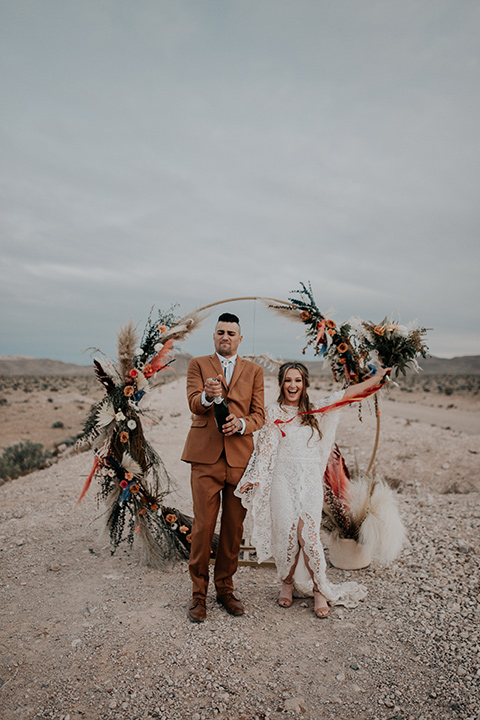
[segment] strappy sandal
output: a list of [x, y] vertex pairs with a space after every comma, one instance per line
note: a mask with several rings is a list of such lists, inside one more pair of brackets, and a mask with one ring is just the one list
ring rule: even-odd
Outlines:
[[[278, 603], [281, 607], [286, 608], [292, 607], [291, 606], [293, 602], [293, 587], [292, 590], [292, 596], [288, 596], [282, 595], [283, 590], [283, 587], [278, 599]], [[283, 585], [292, 586], [293, 586], [293, 580], [289, 582], [283, 580]]]
[[326, 599], [320, 591], [314, 589], [314, 613], [317, 617], [321, 619], [325, 618], [329, 615], [330, 611], [330, 607], [326, 604], [326, 606], [322, 606], [317, 608], [315, 606], [315, 602], [316, 596], [320, 596], [327, 604]]

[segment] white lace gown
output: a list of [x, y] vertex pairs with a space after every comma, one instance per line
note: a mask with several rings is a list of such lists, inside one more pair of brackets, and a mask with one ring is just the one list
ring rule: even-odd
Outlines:
[[[354, 607], [366, 594], [366, 588], [354, 582], [335, 584], [329, 582], [326, 576], [326, 563], [320, 535], [323, 501], [323, 477], [328, 459], [334, 443], [339, 417], [339, 410], [317, 415], [323, 438], [302, 423], [296, 415], [299, 408], [275, 404], [266, 407], [265, 423], [259, 434], [256, 446], [246, 470], [235, 491], [248, 511], [246, 522], [251, 541], [256, 550], [258, 563], [274, 558], [279, 579], [287, 578], [298, 552], [298, 531], [299, 519], [303, 521], [302, 537], [305, 543], [305, 551], [317, 586], [329, 603]], [[302, 595], [313, 595], [313, 584], [301, 552], [294, 576], [295, 591]], [[344, 393], [341, 391], [315, 405], [315, 409], [342, 399]], [[289, 424], [281, 425], [285, 438], [275, 423], [277, 419], [287, 421], [294, 418]], [[248, 481], [255, 486], [242, 494], [238, 490]]]

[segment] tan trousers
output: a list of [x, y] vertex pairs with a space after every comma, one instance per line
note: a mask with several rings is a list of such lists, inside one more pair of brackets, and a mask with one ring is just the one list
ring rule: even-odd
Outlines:
[[239, 499], [233, 493], [245, 469], [228, 467], [224, 453], [217, 462], [209, 465], [191, 462], [191, 480], [194, 514], [189, 564], [193, 597], [206, 598], [209, 579], [209, 563], [211, 555], [211, 544], [221, 503], [222, 509], [219, 539], [214, 571], [214, 579], [217, 596], [233, 592], [233, 577], [238, 565], [238, 557], [242, 536], [244, 516], [246, 512]]

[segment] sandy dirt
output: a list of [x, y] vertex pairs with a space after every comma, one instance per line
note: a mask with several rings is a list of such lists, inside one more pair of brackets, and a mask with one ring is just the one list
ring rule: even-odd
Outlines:
[[[93, 459], [89, 452], [76, 454], [67, 448], [53, 465], [0, 486], [0, 587], [2, 623], [0, 633], [0, 716], [6, 720], [44, 718], [63, 720], [96, 719], [255, 720], [301, 717], [313, 720], [440, 720], [452, 718], [479, 719], [480, 643], [480, 516], [479, 493], [480, 417], [478, 396], [462, 393], [445, 394], [392, 388], [383, 398], [376, 472], [397, 488], [399, 505], [409, 539], [399, 559], [388, 568], [371, 566], [361, 571], [328, 570], [331, 580], [356, 579], [368, 588], [367, 598], [355, 609], [334, 608], [326, 620], [314, 618], [311, 599], [297, 599], [288, 611], [275, 603], [280, 586], [273, 567], [241, 567], [236, 578], [237, 591], [247, 605], [244, 617], [230, 618], [209, 595], [206, 622], [195, 626], [186, 619], [191, 587], [185, 561], [158, 571], [139, 565], [137, 551], [121, 548], [113, 557], [103, 529], [102, 505], [97, 506], [94, 486], [79, 506], [76, 501]], [[27, 439], [55, 448], [64, 438], [76, 436], [91, 403], [102, 395], [91, 379], [48, 379], [47, 387], [24, 388], [2, 383], [1, 447]], [[170, 504], [191, 514], [188, 467], [179, 458], [190, 420], [182, 377], [153, 390], [146, 402], [157, 412], [158, 422], [145, 429], [178, 484]], [[360, 423], [357, 408], [343, 409], [338, 439], [349, 465], [365, 469], [370, 459], [376, 426], [372, 405], [364, 405]], [[313, 398], [327, 395], [333, 387], [327, 380], [316, 381]], [[266, 378], [267, 402], [275, 399], [275, 382]], [[59, 420], [64, 428], [51, 428]]]

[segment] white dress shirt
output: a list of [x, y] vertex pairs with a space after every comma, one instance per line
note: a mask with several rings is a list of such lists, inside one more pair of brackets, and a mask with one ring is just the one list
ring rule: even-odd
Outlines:
[[[234, 371], [237, 357], [237, 355], [229, 358], [225, 358], [217, 353], [216, 354], [221, 363], [225, 376], [227, 387], [230, 381]], [[206, 398], [205, 391], [202, 391], [201, 402], [204, 407], [209, 407], [213, 404], [213, 400], [209, 402]], [[243, 435], [246, 425], [244, 418], [238, 418], [242, 425], [242, 429], [238, 433]]]

